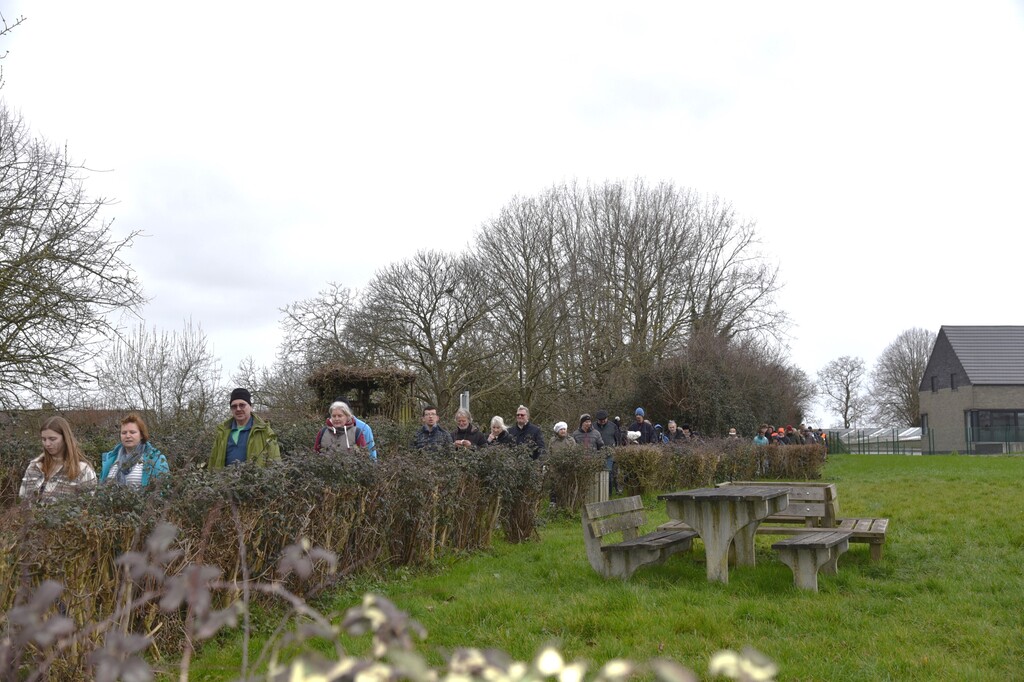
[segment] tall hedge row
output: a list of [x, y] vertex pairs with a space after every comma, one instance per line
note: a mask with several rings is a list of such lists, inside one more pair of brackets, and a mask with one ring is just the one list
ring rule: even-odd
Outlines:
[[[285, 548], [299, 541], [334, 552], [339, 559], [336, 573], [322, 564], [301, 589], [319, 589], [346, 574], [377, 566], [423, 564], [446, 552], [488, 547], [499, 527], [508, 541], [520, 542], [535, 536], [539, 511], [551, 504], [577, 514], [605, 459], [569, 449], [535, 462], [522, 449], [501, 447], [472, 451], [453, 449], [437, 453], [393, 448], [374, 462], [364, 455], [317, 455], [303, 448], [287, 452], [283, 463], [263, 469], [244, 466], [209, 472], [197, 464], [204, 460], [198, 450], [191, 458], [178, 458], [171, 474], [143, 491], [103, 485], [92, 494], [78, 495], [47, 506], [19, 505], [13, 497], [23, 464], [6, 461], [0, 473], [6, 506], [0, 513], [0, 612], [7, 612], [47, 578], [66, 585], [59, 609], [82, 626], [113, 614], [118, 604], [146, 589], [114, 561], [122, 553], [139, 550], [156, 524], [165, 520], [178, 527], [182, 555], [167, 568], [172, 575], [192, 562], [218, 566], [225, 581], [278, 580], [277, 565]], [[756, 447], [743, 443], [718, 442], [683, 448], [632, 446], [616, 450], [621, 486], [630, 494], [704, 486], [723, 480], [759, 477], [818, 478], [824, 457], [823, 449], [814, 446]], [[123, 628], [157, 633], [156, 643], [163, 651], [178, 649], [184, 633], [184, 613], [169, 616], [153, 606], [135, 611]], [[83, 671], [88, 650], [64, 652], [66, 669]], [[234, 595], [220, 595], [226, 605]]]

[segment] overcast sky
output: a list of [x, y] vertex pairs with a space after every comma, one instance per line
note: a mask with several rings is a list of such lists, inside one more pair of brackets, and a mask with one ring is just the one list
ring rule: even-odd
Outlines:
[[915, 325], [935, 331], [943, 324], [1024, 324], [1019, 306], [1024, 212], [1024, 2], [748, 3], [349, 3], [305, 2], [0, 0], [7, 23], [24, 14], [26, 21], [5, 40], [3, 99], [41, 134], [99, 172], [88, 179], [90, 192], [118, 200], [106, 213], [120, 232], [143, 231], [130, 256], [151, 301], [142, 313], [148, 324], [174, 331], [189, 317], [203, 326], [229, 374], [246, 354], [269, 365], [279, 340], [279, 307], [316, 294], [329, 280], [361, 288], [377, 269], [426, 247], [458, 249], [515, 194], [534, 195], [561, 181], [665, 180], [731, 201], [741, 218], [755, 221], [766, 255], [781, 266], [781, 306], [793, 319], [791, 357], [809, 376], [840, 355], [861, 356], [869, 366], [900, 332]]

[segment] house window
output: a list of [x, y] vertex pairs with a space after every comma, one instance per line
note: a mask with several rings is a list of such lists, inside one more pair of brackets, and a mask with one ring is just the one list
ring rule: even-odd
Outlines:
[[967, 413], [968, 421], [972, 434], [971, 440], [975, 442], [1021, 442], [1024, 438], [1024, 413], [1014, 410], [972, 410]]
[[950, 386], [953, 391], [957, 391], [956, 374], [951, 374], [950, 377]]
[[932, 392], [936, 392], [937, 390], [937, 377], [933, 375], [933, 376], [930, 377], [930, 388]]

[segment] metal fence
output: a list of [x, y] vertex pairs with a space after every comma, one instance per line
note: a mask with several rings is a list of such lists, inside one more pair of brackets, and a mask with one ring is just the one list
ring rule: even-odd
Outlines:
[[[829, 453], [866, 454], [900, 454], [909, 455], [936, 454], [934, 434], [929, 430], [918, 428], [901, 429], [897, 428], [852, 428], [848, 429], [833, 429], [828, 431]], [[1013, 427], [974, 427], [966, 426], [964, 430], [963, 454], [999, 454], [1024, 453], [1024, 429]]]
[[987, 427], [973, 427], [968, 425], [965, 429], [965, 436], [966, 452], [972, 454], [999, 454], [1020, 453], [1024, 452], [1024, 429], [1013, 426]]
[[828, 448], [830, 453], [861, 454], [889, 454], [920, 455], [924, 452], [929, 452], [930, 448], [922, 448], [922, 442], [928, 440], [922, 438], [922, 430], [918, 428], [903, 429], [895, 428], [853, 428], [828, 430]]

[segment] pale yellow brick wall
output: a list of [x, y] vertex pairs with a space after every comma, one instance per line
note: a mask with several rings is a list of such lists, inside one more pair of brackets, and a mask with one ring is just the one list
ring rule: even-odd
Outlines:
[[[933, 392], [928, 390], [919, 392], [921, 414], [928, 414], [928, 424], [932, 434], [932, 444], [936, 452], [967, 451], [965, 439], [966, 428], [965, 413], [970, 410], [1013, 410], [1024, 411], [1024, 386], [964, 386], [955, 391], [947, 388]], [[928, 442], [924, 439], [922, 443], [925, 452], [927, 452]]]

